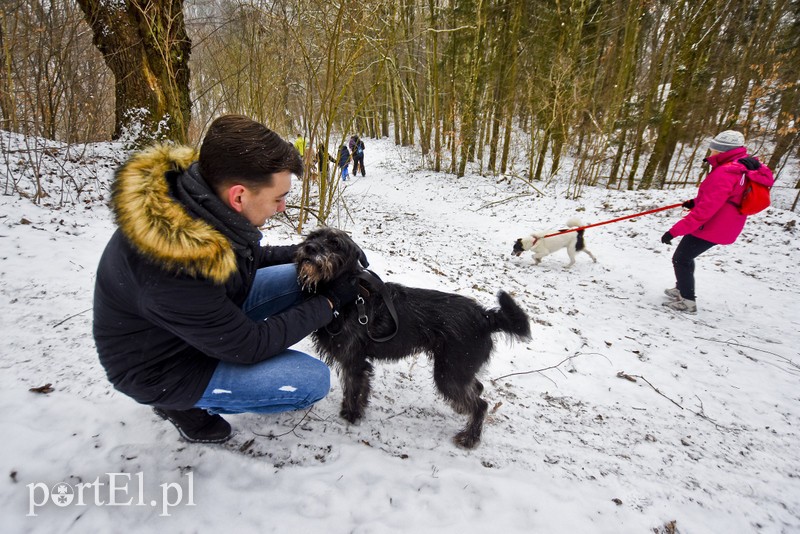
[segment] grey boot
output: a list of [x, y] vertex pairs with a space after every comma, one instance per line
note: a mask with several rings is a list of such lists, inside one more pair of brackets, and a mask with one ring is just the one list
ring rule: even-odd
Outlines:
[[692, 300], [684, 299], [678, 299], [680, 300], [667, 302], [663, 303], [663, 305], [676, 311], [678, 311], [691, 314], [695, 314], [697, 311], [696, 301]]
[[680, 291], [675, 287], [671, 288], [669, 288], [664, 290], [664, 294], [669, 297], [673, 299], [677, 300], [681, 299]]

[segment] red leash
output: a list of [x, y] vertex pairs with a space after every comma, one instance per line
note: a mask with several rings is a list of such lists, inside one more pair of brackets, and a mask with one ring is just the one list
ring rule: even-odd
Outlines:
[[570, 229], [547, 235], [539, 239], [547, 238], [568, 233], [582, 230], [603, 225], [609, 224], [636, 217], [654, 213], [683, 206], [681, 203], [671, 205], [662, 207], [635, 214], [617, 218], [610, 220]]

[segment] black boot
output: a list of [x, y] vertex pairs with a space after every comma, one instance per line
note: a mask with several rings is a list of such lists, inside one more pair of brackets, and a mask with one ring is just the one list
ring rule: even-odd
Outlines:
[[187, 410], [173, 410], [154, 407], [153, 411], [161, 418], [167, 420], [173, 424], [185, 440], [194, 443], [221, 443], [226, 441], [232, 436], [231, 425], [219, 415], [209, 414], [205, 409], [195, 408]]

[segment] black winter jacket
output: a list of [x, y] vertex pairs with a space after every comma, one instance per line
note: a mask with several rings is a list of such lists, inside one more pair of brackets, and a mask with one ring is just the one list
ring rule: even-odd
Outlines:
[[329, 303], [324, 297], [314, 297], [282, 313], [259, 322], [249, 319], [240, 308], [251, 288], [257, 268], [291, 262], [295, 247], [261, 247], [261, 232], [220, 200], [200, 177], [192, 148], [164, 145], [137, 154], [117, 171], [112, 191], [112, 208], [119, 228], [108, 243], [99, 263], [94, 296], [94, 336], [99, 357], [113, 386], [140, 403], [175, 409], [191, 409], [203, 394], [219, 360], [247, 364], [263, 361], [283, 351], [332, 319]]

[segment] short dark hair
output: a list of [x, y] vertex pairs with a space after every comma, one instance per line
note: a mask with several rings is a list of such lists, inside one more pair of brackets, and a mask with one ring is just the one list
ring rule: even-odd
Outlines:
[[300, 177], [303, 173], [302, 159], [293, 145], [262, 124], [242, 115], [224, 115], [216, 119], [211, 123], [202, 143], [199, 156], [200, 172], [208, 184], [217, 191], [235, 183], [240, 183], [254, 189], [271, 185], [273, 173], [289, 171]]

